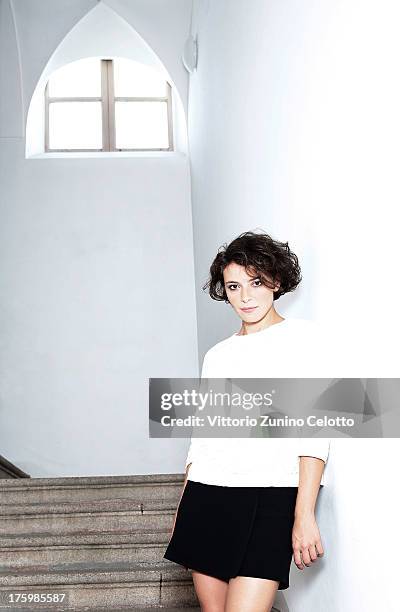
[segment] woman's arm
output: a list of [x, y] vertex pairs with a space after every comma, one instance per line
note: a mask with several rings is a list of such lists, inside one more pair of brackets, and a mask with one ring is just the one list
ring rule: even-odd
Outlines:
[[302, 570], [304, 569], [303, 563], [308, 566], [324, 553], [319, 530], [315, 517], [315, 507], [325, 463], [323, 459], [310, 456], [300, 456], [299, 469], [299, 483], [295, 511], [294, 524], [292, 534], [292, 542], [294, 554], [294, 561], [297, 567]]

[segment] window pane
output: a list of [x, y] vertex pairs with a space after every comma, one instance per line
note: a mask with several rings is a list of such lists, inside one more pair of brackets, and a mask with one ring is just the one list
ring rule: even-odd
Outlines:
[[168, 148], [168, 129], [167, 106], [166, 102], [117, 102], [115, 104], [116, 134], [116, 148]]
[[166, 82], [159, 74], [156, 70], [144, 64], [131, 60], [117, 58], [113, 60], [114, 68], [114, 92], [116, 97], [163, 97], [167, 95]]
[[96, 58], [88, 58], [83, 60], [79, 60], [66, 65], [57, 70], [50, 76], [49, 83], [49, 95], [56, 97], [101, 97], [101, 68], [100, 59]]
[[49, 149], [102, 149], [102, 111], [100, 102], [57, 102], [49, 104]]

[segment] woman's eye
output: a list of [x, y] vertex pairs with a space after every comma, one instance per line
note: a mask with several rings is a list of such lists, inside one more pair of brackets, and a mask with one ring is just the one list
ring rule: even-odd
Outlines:
[[[262, 285], [262, 281], [258, 279], [253, 282], [257, 284], [254, 286], [258, 287]], [[230, 290], [235, 290], [237, 287], [236, 283], [235, 285], [229, 285], [226, 287]]]

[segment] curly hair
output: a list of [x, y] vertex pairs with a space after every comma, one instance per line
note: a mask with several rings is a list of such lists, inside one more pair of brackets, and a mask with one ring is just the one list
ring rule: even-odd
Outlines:
[[249, 231], [241, 234], [228, 245], [225, 243], [219, 248], [216, 256], [210, 267], [210, 275], [202, 290], [209, 288], [209, 294], [213, 300], [229, 302], [225, 289], [223, 273], [225, 267], [232, 262], [245, 267], [247, 273], [259, 275], [263, 284], [273, 289], [275, 282], [280, 281], [280, 286], [274, 293], [274, 301], [284, 294], [295, 290], [302, 279], [298, 258], [290, 249], [287, 242], [279, 242], [267, 234]]

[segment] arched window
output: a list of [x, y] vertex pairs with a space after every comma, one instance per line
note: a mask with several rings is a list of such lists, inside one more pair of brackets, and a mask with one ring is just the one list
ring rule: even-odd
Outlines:
[[171, 86], [154, 68], [136, 61], [120, 58], [107, 59], [95, 58], [85, 58], [66, 65], [57, 70], [50, 76], [45, 89], [45, 152], [62, 151], [173, 151], [172, 133]]

